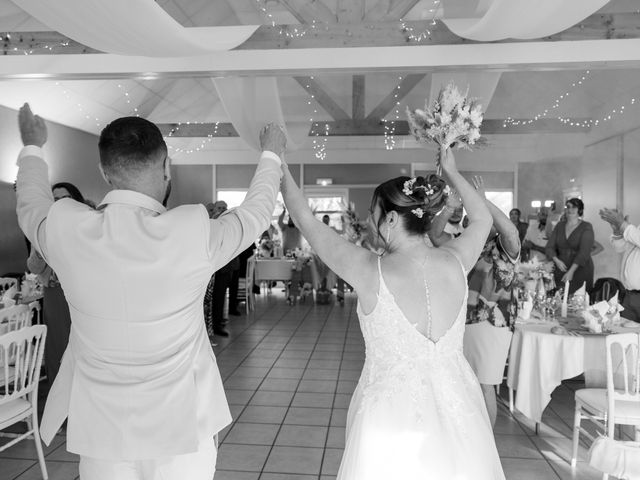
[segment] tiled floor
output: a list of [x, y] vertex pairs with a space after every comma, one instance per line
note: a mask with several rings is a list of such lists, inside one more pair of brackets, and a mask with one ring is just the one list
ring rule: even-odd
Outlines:
[[[326, 480], [335, 479], [343, 449], [347, 408], [364, 360], [364, 346], [357, 320], [354, 295], [348, 296], [345, 305], [313, 305], [309, 302], [287, 307], [282, 294], [275, 292], [258, 300], [257, 311], [248, 316], [232, 317], [229, 326], [232, 335], [227, 339], [221, 339], [215, 350], [234, 420], [220, 435], [221, 444], [215, 480]], [[572, 471], [569, 465], [573, 408], [573, 391], [581, 386], [579, 382], [568, 382], [555, 391], [551, 405], [547, 408], [539, 434], [535, 434], [533, 423], [519, 415], [514, 416], [501, 404], [495, 435], [507, 480], [601, 479], [600, 475], [585, 463], [586, 450], [581, 445], [580, 462], [576, 471]], [[0, 454], [0, 480], [24, 480], [41, 478], [33, 441], [26, 440]], [[53, 480], [74, 480], [78, 476], [77, 456], [66, 452], [64, 436], [59, 435], [51, 446], [45, 449], [49, 478]]]

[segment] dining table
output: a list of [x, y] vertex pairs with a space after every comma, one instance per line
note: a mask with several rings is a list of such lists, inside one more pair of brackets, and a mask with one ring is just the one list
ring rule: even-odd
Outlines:
[[533, 317], [528, 320], [517, 319], [509, 355], [507, 382], [510, 392], [515, 390], [515, 401], [512, 406], [537, 424], [541, 422], [543, 413], [550, 401], [552, 392], [565, 380], [584, 374], [585, 388], [606, 388], [606, 360], [605, 339], [608, 334], [630, 332], [640, 333], [640, 324], [629, 321], [611, 327], [611, 332], [593, 333], [581, 326], [582, 322], [578, 315], [570, 315], [552, 321]]

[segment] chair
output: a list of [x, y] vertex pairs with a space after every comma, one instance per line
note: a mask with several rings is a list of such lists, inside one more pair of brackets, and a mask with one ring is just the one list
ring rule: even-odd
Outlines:
[[[0, 447], [0, 452], [4, 451], [20, 441], [32, 435], [34, 439], [43, 479], [47, 480], [48, 476], [41, 443], [38, 422], [38, 411], [37, 406], [39, 378], [44, 349], [47, 328], [43, 324], [25, 328], [0, 336], [0, 430], [18, 422], [26, 421], [28, 428], [26, 433], [17, 435], [13, 440]], [[10, 366], [10, 355], [14, 355], [14, 365]]]
[[589, 294], [591, 303], [596, 303], [604, 300], [607, 301], [613, 297], [618, 292], [618, 300], [620, 304], [624, 298], [626, 291], [623, 284], [617, 279], [609, 277], [605, 277], [597, 279]]
[[18, 330], [31, 325], [32, 311], [31, 307], [26, 305], [16, 305], [8, 308], [0, 309], [0, 335], [10, 332]]
[[7, 290], [13, 286], [17, 287], [18, 289], [18, 283], [17, 279], [9, 277], [0, 277], [0, 293], [1, 293]]
[[[607, 436], [614, 440], [614, 428], [616, 424], [625, 425], [633, 425], [640, 429], [640, 335], [636, 333], [610, 334], [606, 339], [607, 388], [587, 388], [576, 391], [575, 396], [575, 409], [573, 435], [573, 444], [571, 466], [576, 466], [580, 432], [594, 441], [594, 437], [581, 426], [581, 421], [586, 418], [592, 422]], [[606, 473], [603, 478], [609, 478]]]

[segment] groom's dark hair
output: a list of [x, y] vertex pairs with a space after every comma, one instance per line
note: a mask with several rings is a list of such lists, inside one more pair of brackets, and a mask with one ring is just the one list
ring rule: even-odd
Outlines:
[[139, 171], [166, 157], [167, 147], [159, 128], [151, 122], [139, 117], [123, 117], [113, 121], [102, 130], [99, 141], [100, 163], [105, 173], [119, 175], [123, 173]]

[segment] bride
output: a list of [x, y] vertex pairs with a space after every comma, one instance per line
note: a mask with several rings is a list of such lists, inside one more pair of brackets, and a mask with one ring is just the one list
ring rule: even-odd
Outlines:
[[325, 263], [354, 288], [358, 296], [358, 315], [366, 346], [366, 359], [360, 379], [351, 401], [347, 421], [346, 445], [337, 480], [370, 480], [443, 478], [448, 479], [500, 480], [504, 477], [480, 387], [462, 352], [467, 296], [466, 274], [475, 264], [491, 227], [491, 217], [482, 199], [458, 171], [452, 152], [441, 151], [443, 171], [452, 187], [459, 191], [471, 222], [461, 235], [440, 248], [430, 247], [424, 239], [434, 215], [445, 205], [445, 181], [435, 175], [414, 179], [399, 177], [379, 185], [374, 192], [368, 221], [375, 243], [386, 252], [380, 257], [343, 239], [327, 226], [315, 219], [304, 197], [284, 164], [282, 191], [286, 205], [305, 238]]

